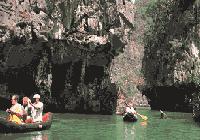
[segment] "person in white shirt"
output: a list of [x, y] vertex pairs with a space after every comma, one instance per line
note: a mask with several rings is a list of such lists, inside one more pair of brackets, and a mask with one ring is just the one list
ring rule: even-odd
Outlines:
[[148, 119], [148, 117], [144, 115], [142, 115], [137, 112], [136, 113], [136, 108], [133, 108], [130, 103], [128, 104], [125, 103], [127, 107], [126, 107], [125, 111], [125, 115], [132, 115], [136, 117], [139, 116], [144, 120], [147, 121]]
[[36, 100], [35, 101], [33, 104], [30, 102], [29, 101], [30, 105], [32, 105], [34, 109], [33, 110], [32, 116], [33, 118], [33, 122], [42, 122], [42, 118], [43, 108], [43, 104], [44, 103], [40, 102], [40, 95], [38, 94], [36, 94], [32, 97]]
[[125, 111], [127, 112], [125, 113], [136, 114], [137, 113], [135, 109], [131, 106], [127, 106]]
[[136, 112], [134, 108], [129, 106], [127, 106], [126, 109], [126, 113], [136, 114]]

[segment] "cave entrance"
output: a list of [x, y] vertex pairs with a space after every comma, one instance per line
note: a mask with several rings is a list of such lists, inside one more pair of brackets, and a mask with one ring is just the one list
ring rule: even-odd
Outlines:
[[59, 108], [61, 112], [62, 111], [67, 110], [65, 107], [66, 104], [69, 104], [69, 100], [74, 100], [76, 99], [72, 97], [75, 97], [77, 92], [77, 87], [81, 81], [81, 75], [82, 61], [78, 61], [74, 62], [71, 62], [63, 64], [54, 64], [52, 67], [52, 97], [55, 98], [58, 106], [57, 108]]
[[72, 62], [64, 64], [59, 64], [53, 65], [52, 70], [52, 78], [53, 76], [52, 83], [52, 95], [55, 96], [59, 95], [65, 90], [66, 86], [66, 85], [70, 84], [71, 85], [74, 92], [75, 92], [77, 87], [78, 83], [80, 83], [81, 70], [82, 66], [82, 61], [77, 61], [79, 62]]
[[174, 86], [169, 86], [155, 87], [151, 89], [146, 90], [146, 92], [145, 94], [149, 100], [149, 103], [151, 107], [151, 109], [160, 110], [176, 111], [187, 112], [192, 112], [192, 92], [193, 94], [195, 89], [193, 86], [187, 85], [182, 85], [178, 87]]
[[8, 88], [7, 89], [9, 93], [13, 93], [22, 95], [26, 95], [29, 96], [33, 94], [31, 93], [37, 92], [37, 87], [35, 83], [34, 72], [31, 67], [22, 67], [24, 68], [15, 69], [11, 69], [6, 72], [6, 79]]
[[66, 77], [67, 72], [68, 69], [69, 71], [71, 63], [70, 65], [70, 63], [68, 64], [61, 64], [53, 65], [52, 68], [52, 96], [57, 97], [59, 97], [59, 94], [64, 91], [65, 87], [65, 82], [67, 75]]
[[99, 66], [91, 65], [87, 67], [86, 68], [85, 76], [84, 81], [84, 83], [87, 85], [90, 83], [99, 85], [101, 81], [102, 78], [103, 80], [104, 72], [104, 68], [103, 66]]

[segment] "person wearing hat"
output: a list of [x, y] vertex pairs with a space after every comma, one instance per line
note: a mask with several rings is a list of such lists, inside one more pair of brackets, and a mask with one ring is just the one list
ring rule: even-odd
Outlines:
[[44, 103], [40, 102], [40, 95], [38, 94], [36, 94], [32, 97], [36, 100], [35, 101], [33, 104], [30, 102], [29, 101], [30, 105], [32, 105], [34, 109], [33, 110], [32, 116], [33, 118], [33, 122], [42, 122], [42, 118], [43, 108], [43, 104]]

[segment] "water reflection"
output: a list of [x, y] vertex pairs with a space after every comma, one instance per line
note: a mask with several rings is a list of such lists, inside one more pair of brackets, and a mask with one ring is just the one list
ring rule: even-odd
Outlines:
[[148, 126], [148, 121], [140, 121], [140, 120], [134, 123], [128, 122], [123, 122], [123, 140], [132, 140], [140, 138], [144, 138], [142, 137], [147, 134], [145, 134], [146, 132], [146, 130]]
[[48, 135], [46, 133], [38, 132], [37, 131], [37, 135], [32, 136], [32, 140], [48, 140]]
[[146, 127], [147, 125], [147, 121], [144, 121], [140, 122], [140, 125]]
[[130, 125], [126, 124], [125, 123], [124, 132], [124, 140], [130, 140], [130, 139], [135, 137], [135, 127], [133, 124], [130, 128]]
[[187, 114], [170, 112], [166, 113], [171, 117], [167, 119], [160, 120], [160, 113], [155, 111], [141, 110], [140, 112], [149, 116], [149, 121], [143, 121], [142, 119], [138, 119], [138, 121], [134, 123], [129, 123], [123, 121], [121, 116], [111, 116], [93, 115], [71, 114], [55, 114], [55, 118], [53, 122], [51, 130], [47, 130], [40, 132], [35, 132], [11, 134], [0, 134], [0, 140], [7, 140], [5, 139], [12, 140], [66, 140], [64, 139], [71, 140], [147, 140], [169, 140], [173, 139], [182, 140], [187, 140], [191, 139], [195, 140], [199, 140], [200, 136], [199, 130], [199, 126], [196, 125], [191, 118], [190, 119], [191, 114]]
[[9, 134], [0, 133], [0, 140], [4, 139], [13, 140], [51, 140], [50, 137], [51, 134], [50, 131], [47, 131], [43, 132], [39, 131], [37, 132], [21, 133], [7, 133]]

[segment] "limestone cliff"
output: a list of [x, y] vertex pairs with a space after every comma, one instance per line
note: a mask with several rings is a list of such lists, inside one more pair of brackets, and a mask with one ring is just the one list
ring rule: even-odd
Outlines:
[[[0, 2], [0, 77], [0, 81], [1, 101], [6, 102], [11, 94], [20, 94], [21, 97], [25, 95], [30, 97], [35, 93], [40, 93], [45, 104], [46, 110], [78, 112], [91, 112], [111, 114], [115, 111], [117, 94], [115, 84], [110, 81], [110, 65], [113, 58], [123, 51], [126, 41], [124, 34], [124, 26], [127, 26], [127, 29], [132, 28], [132, 24], [127, 21], [127, 17], [117, 9], [117, 5], [124, 1], [108, 0], [56, 0], [5, 0]], [[1, 109], [5, 109], [7, 106], [1, 106]]]
[[141, 41], [141, 37], [143, 36], [144, 32], [144, 23], [145, 23], [141, 13], [140, 12], [141, 9], [147, 5], [146, 0], [144, 1], [132, 1], [126, 0], [123, 2], [125, 3], [121, 2], [117, 5], [117, 7], [120, 11], [122, 13], [126, 16], [128, 22], [132, 24], [132, 29], [128, 26], [124, 26], [124, 34], [127, 41], [128, 39], [126, 46], [125, 44], [124, 52], [115, 57], [111, 64], [111, 77], [112, 81], [116, 83], [119, 87], [118, 92], [117, 113], [120, 114], [124, 112], [125, 104], [126, 103], [131, 102], [133, 106], [137, 107], [140, 106], [149, 106], [145, 96], [142, 96], [142, 94], [139, 89], [138, 91], [138, 86], [140, 86], [144, 84], [144, 80], [142, 72], [142, 62], [144, 51], [144, 46]]
[[183, 111], [192, 112], [192, 108], [196, 95], [194, 95], [198, 90], [199, 85], [200, 69], [199, 44], [200, 34], [199, 13], [200, 13], [198, 0], [193, 0], [189, 1], [185, 0], [173, 0], [169, 2], [163, 1], [158, 1], [153, 4], [148, 8], [146, 17], [148, 21], [147, 30], [145, 34], [145, 49], [144, 54], [143, 65], [145, 80], [145, 86], [143, 92], [148, 98], [152, 109], [162, 109], [174, 111]]

